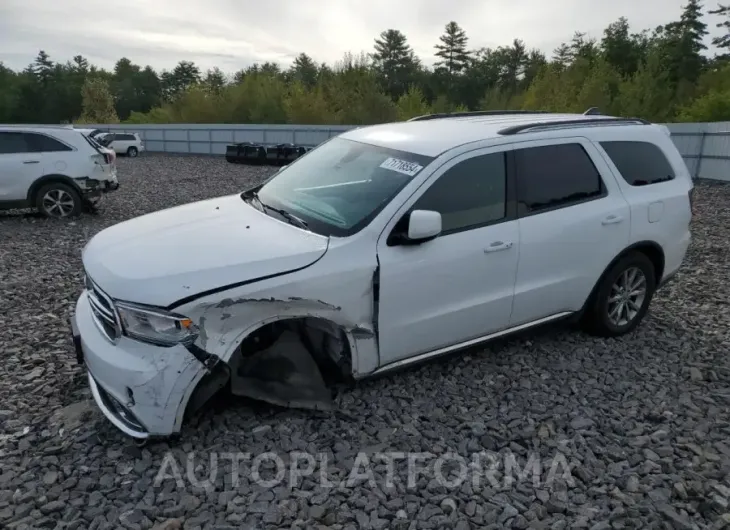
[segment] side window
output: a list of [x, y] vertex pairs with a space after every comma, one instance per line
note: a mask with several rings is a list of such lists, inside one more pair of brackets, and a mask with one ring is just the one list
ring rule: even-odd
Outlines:
[[664, 154], [658, 146], [649, 142], [627, 141], [609, 141], [599, 143], [609, 156], [625, 181], [632, 186], [642, 186], [671, 180], [675, 178], [675, 172]]
[[72, 149], [68, 146], [48, 136], [41, 134], [25, 133], [26, 141], [32, 152], [54, 152], [71, 151]]
[[116, 139], [126, 141], [134, 141], [135, 139], [133, 135], [129, 134], [119, 134], [121, 135], [117, 135]]
[[19, 132], [0, 132], [0, 155], [5, 154], [9, 154], [26, 153], [31, 152], [28, 147], [24, 134]]
[[413, 209], [435, 210], [442, 214], [442, 229], [444, 234], [481, 226], [503, 219], [506, 214], [506, 173], [504, 152], [473, 157], [459, 163], [448, 170], [418, 199]]
[[600, 175], [589, 156], [581, 145], [577, 144], [562, 144], [514, 150], [517, 186], [518, 214], [523, 216], [548, 209], [567, 206], [575, 203], [602, 196], [604, 189]]

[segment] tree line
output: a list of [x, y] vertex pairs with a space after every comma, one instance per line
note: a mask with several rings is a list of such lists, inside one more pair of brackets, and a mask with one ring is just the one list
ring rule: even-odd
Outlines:
[[[596, 106], [605, 114], [646, 118], [654, 122], [730, 120], [730, 4], [706, 10], [699, 0], [687, 0], [680, 18], [653, 29], [634, 32], [624, 16], [607, 26], [598, 40], [578, 31], [549, 56], [517, 39], [505, 47], [471, 49], [466, 32], [454, 21], [448, 23], [434, 48], [435, 65], [428, 68], [414, 52], [401, 30], [387, 29], [375, 38], [372, 53], [347, 54], [333, 65], [318, 63], [302, 52], [288, 69], [270, 62], [250, 66], [229, 76], [216, 67], [205, 72], [192, 62], [183, 60], [172, 70], [159, 72], [121, 57], [110, 71], [91, 65], [82, 55], [64, 63], [55, 62], [42, 50], [33, 63], [19, 73], [0, 64], [0, 123], [276, 123], [361, 125], [404, 119], [435, 112], [514, 109], [580, 112]], [[711, 41], [718, 51], [711, 57], [704, 43], [710, 23], [721, 29], [721, 35]]]

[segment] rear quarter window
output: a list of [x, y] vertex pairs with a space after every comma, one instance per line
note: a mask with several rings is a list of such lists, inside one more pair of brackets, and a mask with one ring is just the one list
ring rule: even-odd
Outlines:
[[675, 179], [675, 172], [662, 150], [656, 145], [650, 142], [628, 141], [607, 141], [599, 143], [614, 164], [625, 181], [632, 186], [645, 186]]

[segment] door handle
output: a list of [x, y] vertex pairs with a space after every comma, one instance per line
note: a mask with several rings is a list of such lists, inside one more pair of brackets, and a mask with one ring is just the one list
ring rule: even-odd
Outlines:
[[35, 160], [31, 160], [29, 161], [24, 161], [23, 164], [36, 164], [40, 162], [40, 161]]
[[602, 221], [603, 226], [604, 225], [608, 225], [615, 224], [619, 223], [623, 221], [623, 216], [613, 214], [608, 216]]
[[510, 249], [512, 246], [512, 242], [507, 242], [497, 241], [490, 244], [490, 246], [483, 250], [485, 253], [489, 253], [494, 252]]

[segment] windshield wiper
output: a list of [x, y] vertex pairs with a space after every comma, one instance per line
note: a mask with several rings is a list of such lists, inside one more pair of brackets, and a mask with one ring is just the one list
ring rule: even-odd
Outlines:
[[259, 201], [263, 207], [279, 214], [292, 224], [309, 231], [307, 222], [285, 210], [272, 207], [260, 201], [260, 198]]
[[256, 201], [261, 207], [262, 211], [267, 209], [277, 213], [286, 219], [289, 223], [305, 230], [309, 230], [307, 222], [285, 210], [273, 207], [264, 203], [259, 197], [257, 192], [254, 191], [247, 194], [250, 198]]

